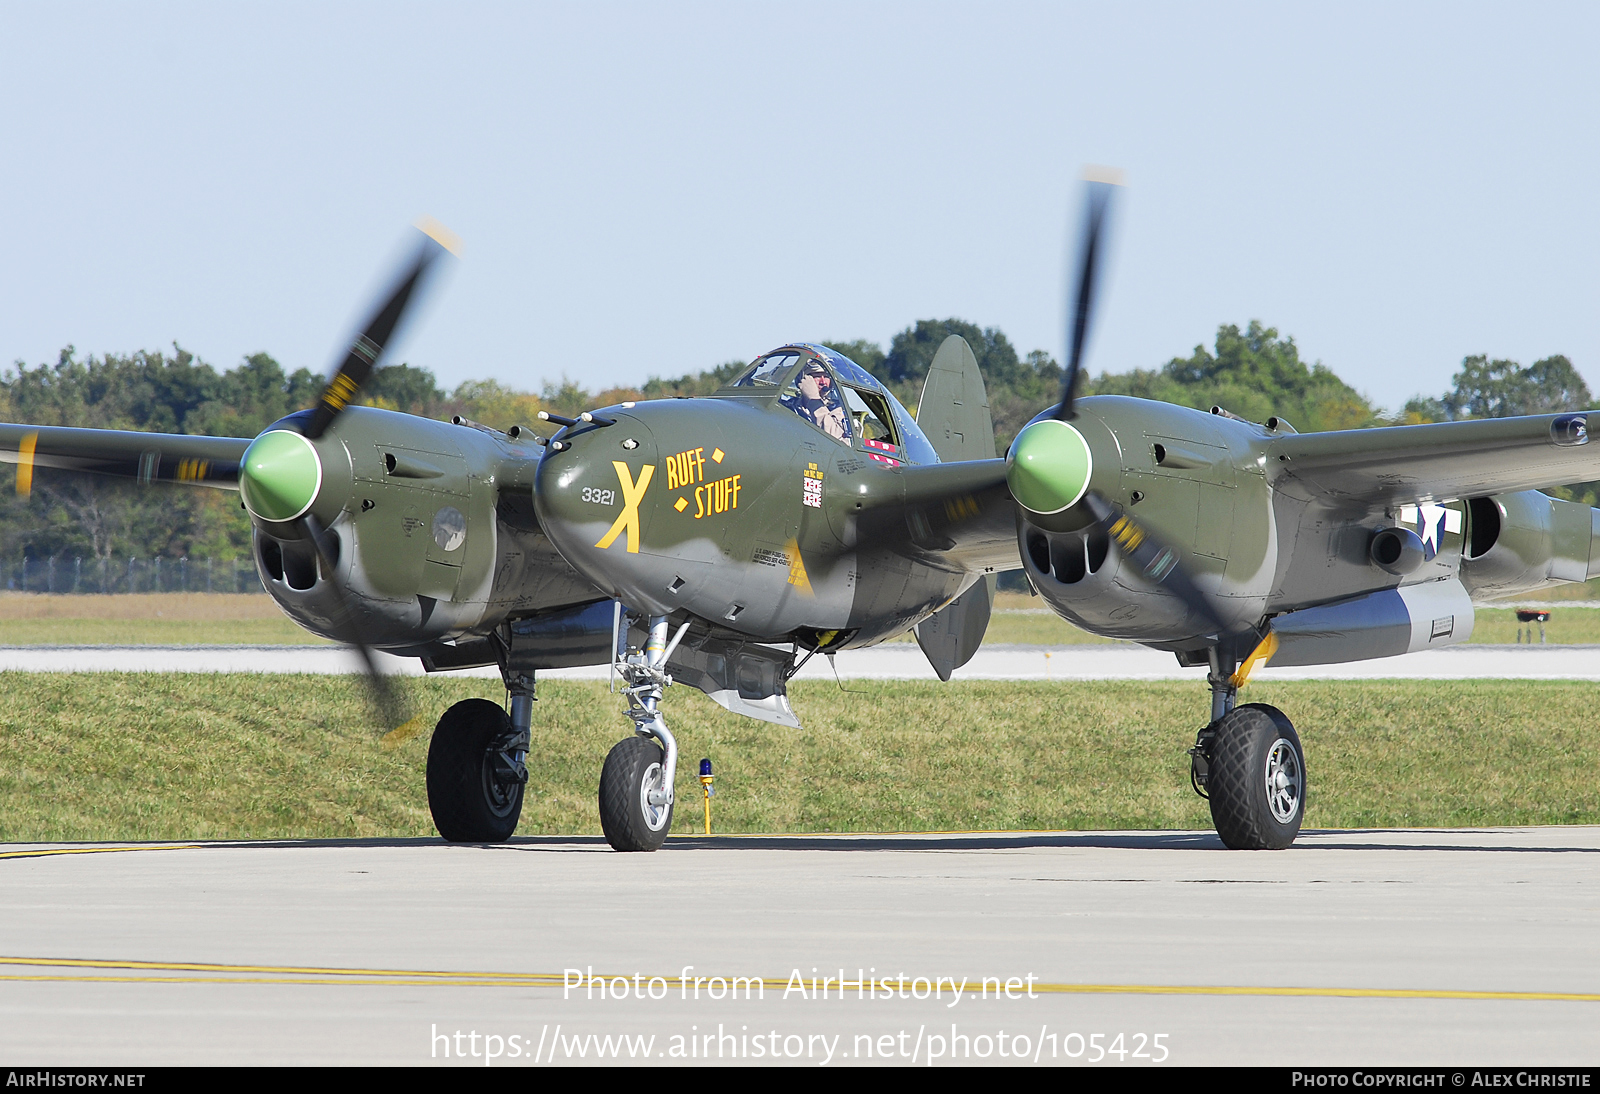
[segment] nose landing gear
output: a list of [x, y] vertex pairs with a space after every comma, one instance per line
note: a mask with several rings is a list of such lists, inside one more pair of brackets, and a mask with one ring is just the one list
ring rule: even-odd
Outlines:
[[653, 851], [659, 849], [670, 830], [674, 803], [674, 785], [678, 754], [677, 744], [658, 708], [665, 689], [672, 681], [664, 666], [689, 626], [685, 622], [668, 643], [669, 622], [666, 616], [652, 616], [649, 621], [649, 636], [644, 649], [618, 658], [616, 668], [625, 681], [624, 693], [630, 698], [629, 716], [635, 724], [635, 736], [619, 743], [609, 752], [600, 777], [598, 800], [602, 828], [609, 844], [618, 851]]
[[653, 851], [660, 847], [669, 831], [674, 808], [666, 779], [664, 750], [655, 741], [637, 736], [618, 743], [607, 756], [600, 779], [599, 807], [603, 830], [609, 844], [619, 851]]

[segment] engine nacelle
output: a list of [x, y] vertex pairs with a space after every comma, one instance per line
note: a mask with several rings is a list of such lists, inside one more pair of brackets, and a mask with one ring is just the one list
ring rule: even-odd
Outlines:
[[[474, 429], [363, 407], [350, 407], [339, 429], [313, 441], [300, 436], [294, 416], [269, 428], [246, 454], [247, 470], [261, 478], [262, 488], [244, 497], [253, 517], [255, 555], [264, 586], [288, 615], [317, 634], [381, 646], [410, 645], [459, 634], [480, 624], [493, 599], [500, 528], [496, 510], [500, 492], [523, 464], [532, 468], [537, 458], [514, 453], [507, 442]], [[322, 526], [322, 552], [332, 564], [330, 572], [311, 541], [304, 516]], [[269, 512], [276, 486], [293, 501]], [[347, 609], [355, 611], [355, 632], [344, 629]], [[259, 446], [266, 451], [260, 468], [251, 459]], [[305, 470], [295, 479], [296, 460]]]
[[1461, 569], [1463, 583], [1474, 599], [1497, 598], [1541, 589], [1562, 583], [1582, 582], [1600, 573], [1600, 509], [1552, 498], [1535, 490], [1469, 499], [1470, 534]]
[[1207, 595], [1225, 624], [1240, 629], [1257, 624], [1267, 605], [1278, 563], [1270, 492], [1254, 447], [1266, 436], [1261, 428], [1181, 407], [1104, 395], [1083, 399], [1071, 423], [1054, 421], [1048, 411], [1025, 426], [1007, 457], [1007, 481], [1018, 504], [1019, 554], [1032, 585], [1060, 616], [1096, 634], [1180, 650], [1198, 649], [1208, 622], [1164, 586], [1123, 565], [1124, 556], [1080, 502], [1088, 490], [1124, 511], [1147, 535], [1181, 553], [1184, 572]]

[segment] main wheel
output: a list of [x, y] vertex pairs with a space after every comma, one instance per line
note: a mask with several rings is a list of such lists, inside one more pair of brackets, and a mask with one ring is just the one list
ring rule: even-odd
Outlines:
[[1306, 778], [1303, 752], [1297, 733], [1283, 712], [1262, 703], [1238, 706], [1216, 724], [1206, 785], [1215, 829], [1225, 844], [1232, 849], [1281, 849], [1292, 845], [1301, 827], [1305, 808]]
[[617, 743], [607, 756], [601, 774], [598, 798], [602, 827], [609, 845], [618, 851], [653, 851], [659, 849], [670, 830], [674, 804], [653, 805], [648, 798], [652, 791], [666, 789], [663, 748], [654, 740], [636, 736]]
[[523, 803], [524, 783], [510, 777], [494, 746], [503, 743], [512, 731], [509, 716], [498, 705], [483, 699], [469, 699], [450, 707], [440, 719], [433, 733], [427, 761], [426, 782], [429, 805], [436, 828], [444, 839], [456, 842], [504, 842], [515, 832]]

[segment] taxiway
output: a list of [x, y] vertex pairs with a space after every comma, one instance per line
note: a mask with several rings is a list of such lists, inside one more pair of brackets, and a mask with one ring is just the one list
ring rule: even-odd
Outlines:
[[[1227, 853], [1210, 833], [1161, 832], [674, 838], [656, 855], [616, 855], [594, 839], [532, 838], [487, 848], [421, 840], [0, 847], [0, 1056], [15, 1064], [360, 1063], [526, 1066], [591, 1062], [673, 1063], [672, 1049], [698, 1050], [678, 1063], [771, 1062], [850, 1064], [1090, 1063], [1150, 1066], [1158, 1043], [1171, 1064], [1551, 1064], [1592, 1062], [1600, 1045], [1600, 828], [1494, 830], [1316, 831], [1285, 852]], [[714, 977], [759, 978], [764, 998], [713, 999]], [[565, 987], [572, 969], [608, 975], [605, 1001]], [[843, 978], [890, 981], [890, 999], [813, 984]], [[921, 998], [940, 977], [966, 983], [966, 992]], [[988, 999], [972, 992], [993, 977]]]

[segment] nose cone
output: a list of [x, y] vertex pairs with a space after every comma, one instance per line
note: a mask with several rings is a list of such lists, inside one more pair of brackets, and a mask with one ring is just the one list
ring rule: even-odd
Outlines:
[[658, 508], [669, 503], [667, 474], [658, 463], [658, 449], [639, 411], [604, 409], [613, 426], [571, 426], [560, 436], [564, 446], [559, 452], [547, 447], [536, 476], [534, 502], [541, 528], [562, 556], [578, 571], [608, 594], [624, 596], [631, 607], [642, 609], [656, 602], [656, 596], [673, 578], [655, 573], [659, 548], [648, 545]]
[[272, 430], [261, 435], [247, 448], [241, 465], [239, 481], [242, 500], [250, 514], [265, 521], [280, 522], [296, 519], [306, 513], [316, 499], [322, 484], [323, 472], [320, 458], [310, 441], [298, 433], [286, 430]]
[[1013, 497], [1025, 508], [1037, 514], [1046, 515], [1062, 512], [1082, 498], [1089, 484], [1093, 468], [1093, 460], [1088, 443], [1076, 428], [1064, 421], [1048, 419], [1028, 424], [1016, 438], [1007, 457], [1007, 482]]

